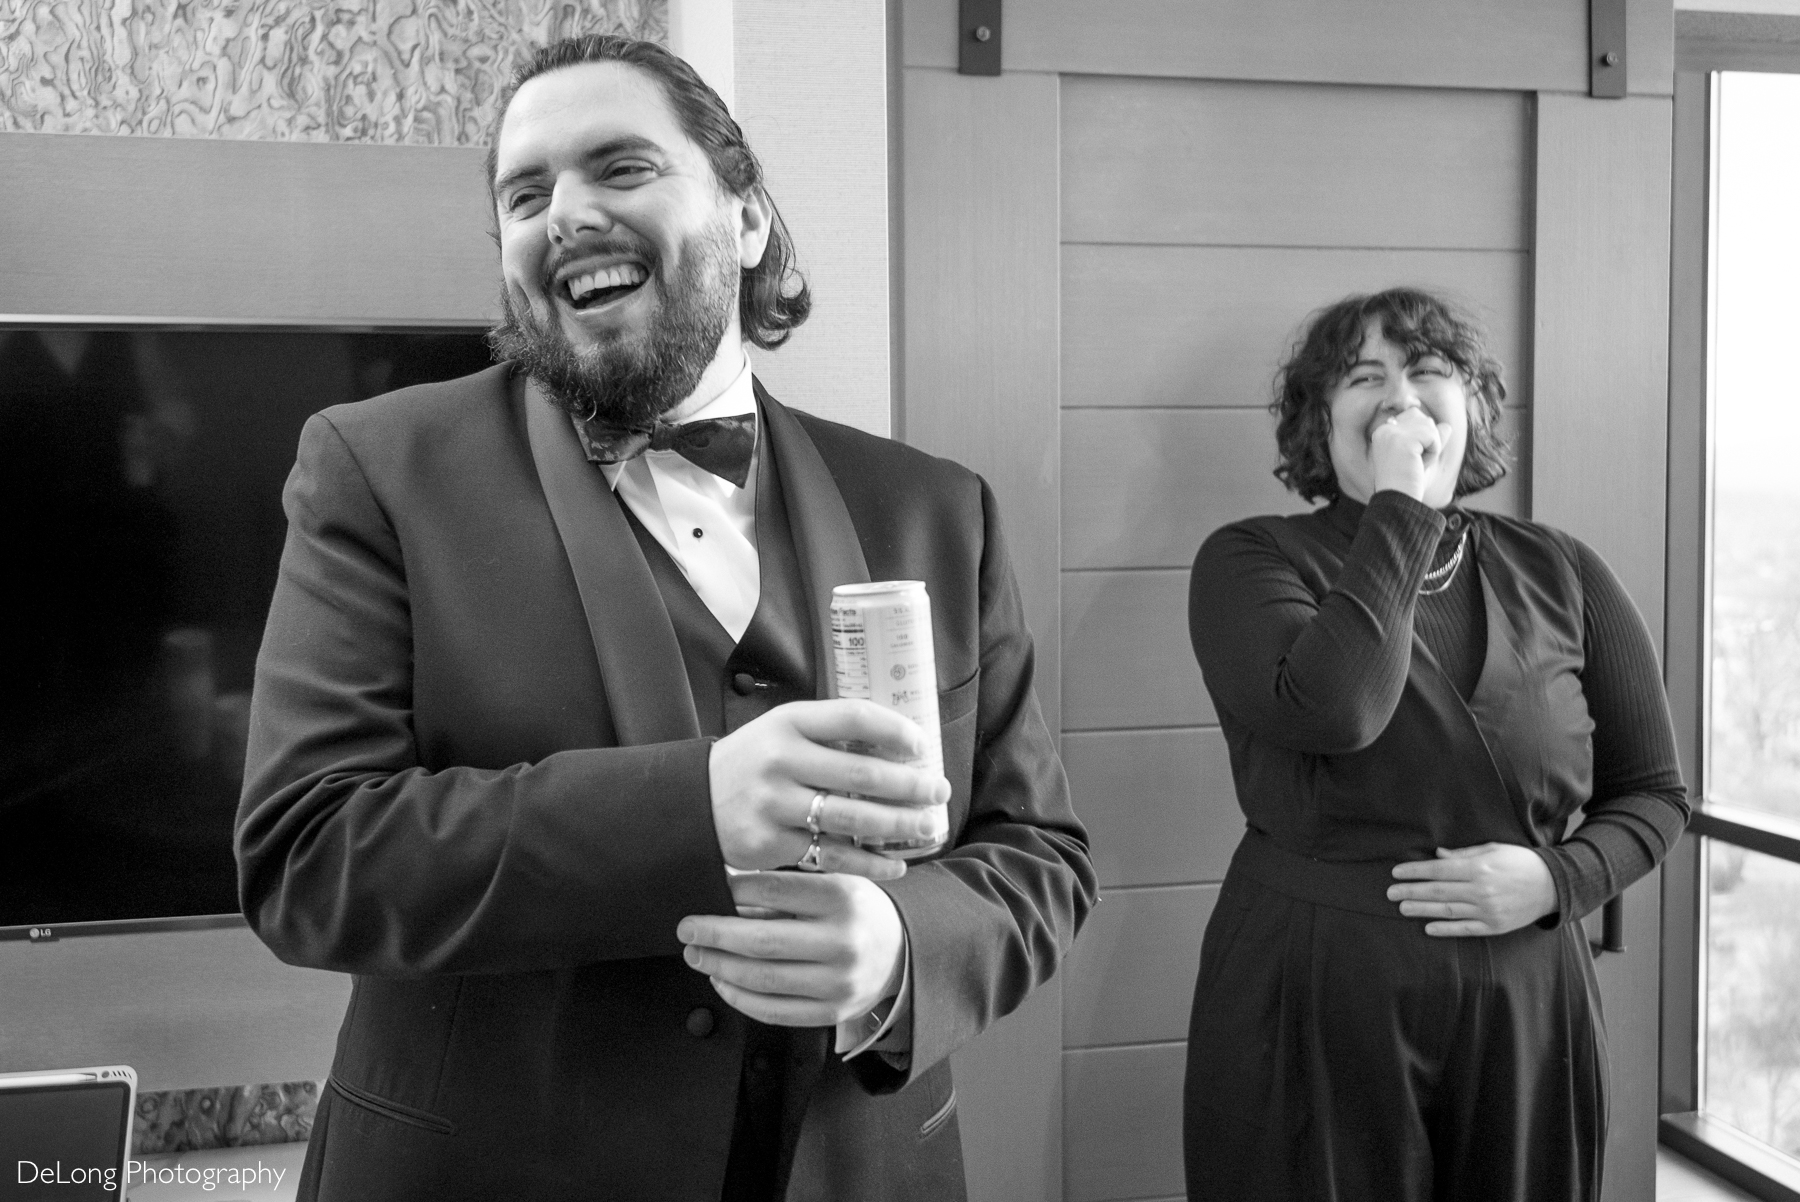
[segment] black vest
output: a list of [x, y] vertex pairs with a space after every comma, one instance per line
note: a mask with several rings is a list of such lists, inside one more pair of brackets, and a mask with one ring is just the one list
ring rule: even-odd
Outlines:
[[[669, 554], [622, 501], [621, 506], [649, 566], [676, 633], [702, 735], [716, 737], [731, 733], [776, 706], [793, 701], [815, 699], [816, 656], [810, 617], [812, 610], [772, 452], [764, 436], [757, 463], [756, 534], [760, 582], [759, 603], [741, 641], [734, 643]], [[829, 1032], [773, 1027], [739, 1016], [746, 1029], [744, 1060], [722, 1202], [773, 1202], [783, 1196], [812, 1083], [823, 1062]]]
[[[1222, 711], [1221, 726], [1231, 752], [1236, 789], [1250, 829], [1233, 866], [1291, 896], [1386, 917], [1399, 917], [1385, 895], [1392, 863], [1432, 858], [1436, 847], [1464, 847], [1494, 841], [1542, 847], [1559, 841], [1569, 819], [1592, 793], [1592, 722], [1580, 684], [1584, 661], [1582, 592], [1572, 539], [1548, 527], [1478, 512], [1479, 537], [1472, 543], [1482, 583], [1487, 623], [1487, 654], [1476, 690], [1466, 702], [1415, 634], [1407, 685], [1384, 731], [1368, 748], [1346, 754], [1324, 755], [1290, 750], [1259, 738]], [[1341, 571], [1356, 530], [1326, 509], [1295, 518], [1252, 519], [1275, 541], [1315, 597], [1323, 598]]]
[[644, 554], [675, 629], [702, 735], [717, 737], [730, 733], [779, 704], [815, 698], [816, 651], [810, 621], [812, 609], [791, 532], [777, 474], [765, 442], [758, 464], [756, 538], [760, 568], [760, 600], [748, 629], [736, 644], [699, 597], [677, 564], [625, 504], [621, 506]]

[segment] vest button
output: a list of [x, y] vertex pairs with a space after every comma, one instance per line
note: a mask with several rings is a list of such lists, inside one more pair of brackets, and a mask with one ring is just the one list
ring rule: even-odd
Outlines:
[[690, 1035], [697, 1038], [704, 1038], [710, 1035], [714, 1029], [715, 1021], [713, 1012], [708, 1007], [697, 1007], [688, 1014], [685, 1023], [685, 1028]]
[[732, 686], [735, 692], [741, 696], [747, 696], [755, 691], [759, 683], [754, 676], [746, 672], [740, 672], [733, 675]]

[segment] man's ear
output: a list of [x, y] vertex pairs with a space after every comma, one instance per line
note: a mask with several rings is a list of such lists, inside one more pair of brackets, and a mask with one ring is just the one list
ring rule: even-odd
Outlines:
[[759, 186], [740, 198], [741, 207], [739, 215], [739, 245], [740, 267], [747, 270], [755, 268], [761, 261], [771, 234], [774, 217], [773, 204]]

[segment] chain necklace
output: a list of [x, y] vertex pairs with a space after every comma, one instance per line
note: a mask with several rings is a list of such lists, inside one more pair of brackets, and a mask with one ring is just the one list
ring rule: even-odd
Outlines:
[[1468, 535], [1466, 528], [1459, 540], [1456, 550], [1450, 560], [1441, 567], [1427, 572], [1418, 591], [1419, 596], [1432, 596], [1446, 591], [1451, 585], [1464, 556]]

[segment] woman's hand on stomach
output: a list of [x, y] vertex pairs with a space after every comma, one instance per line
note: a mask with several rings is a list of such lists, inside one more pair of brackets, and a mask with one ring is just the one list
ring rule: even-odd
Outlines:
[[1555, 884], [1543, 859], [1527, 846], [1493, 842], [1465, 848], [1437, 850], [1437, 859], [1400, 863], [1392, 870], [1397, 883], [1388, 889], [1388, 900], [1398, 902], [1402, 916], [1429, 920], [1423, 929], [1431, 937], [1496, 936], [1522, 927], [1556, 910]]

